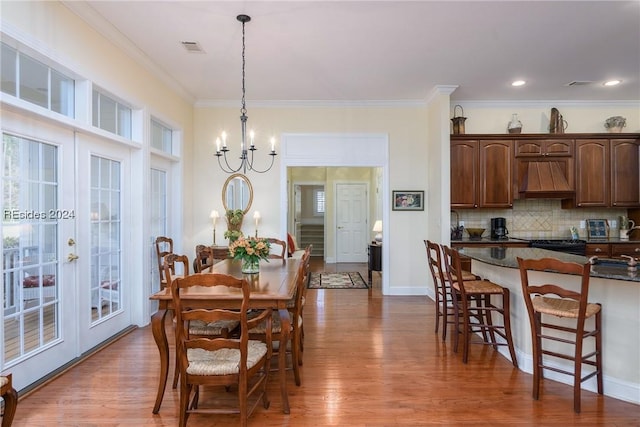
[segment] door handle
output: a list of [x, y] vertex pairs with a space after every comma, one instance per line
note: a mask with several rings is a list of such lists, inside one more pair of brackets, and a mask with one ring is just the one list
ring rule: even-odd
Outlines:
[[79, 257], [79, 256], [73, 253], [69, 253], [67, 257], [68, 262], [72, 262], [78, 259]]
[[342, 229], [345, 227], [339, 226], [338, 225], [337, 229]]

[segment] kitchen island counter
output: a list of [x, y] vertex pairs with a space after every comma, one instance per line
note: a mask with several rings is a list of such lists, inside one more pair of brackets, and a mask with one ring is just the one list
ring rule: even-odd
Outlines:
[[[614, 267], [593, 266], [590, 280], [589, 301], [602, 303], [603, 352], [604, 394], [608, 396], [640, 405], [640, 312], [640, 290], [638, 274], [628, 275], [625, 267]], [[571, 262], [586, 263], [587, 257], [534, 248], [476, 248], [466, 247], [459, 252], [472, 259], [471, 269], [473, 273], [509, 289], [510, 295], [512, 332], [520, 369], [526, 372], [532, 373], [532, 352], [530, 326], [521, 286], [520, 274], [517, 263], [517, 256], [526, 259], [536, 259], [548, 257]], [[578, 290], [580, 285], [580, 276], [548, 272], [537, 272], [530, 275], [531, 283], [558, 283], [567, 288]], [[555, 372], [545, 372], [545, 378], [569, 384], [572, 378]], [[596, 391], [595, 379], [592, 378], [583, 383], [583, 388], [590, 391]], [[571, 371], [571, 365], [564, 361], [554, 361], [555, 365]], [[588, 319], [587, 327], [592, 326], [593, 319]], [[585, 342], [585, 346], [593, 344]]]
[[[536, 248], [505, 248], [498, 251], [493, 248], [478, 248], [466, 247], [460, 250], [460, 253], [472, 259], [496, 266], [514, 268], [518, 270], [517, 257], [525, 259], [538, 259], [547, 257], [554, 258], [567, 262], [585, 263], [590, 258], [583, 256], [576, 255]], [[618, 266], [608, 265], [593, 265], [591, 269], [591, 277], [636, 282], [640, 282], [640, 269], [633, 271], [629, 271], [626, 265], [622, 264]]]

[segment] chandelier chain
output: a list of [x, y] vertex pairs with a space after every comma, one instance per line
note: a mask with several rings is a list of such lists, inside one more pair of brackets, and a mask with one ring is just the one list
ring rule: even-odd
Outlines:
[[242, 103], [241, 114], [245, 116], [247, 112], [246, 108], [245, 97], [246, 90], [245, 89], [245, 22], [242, 22]]

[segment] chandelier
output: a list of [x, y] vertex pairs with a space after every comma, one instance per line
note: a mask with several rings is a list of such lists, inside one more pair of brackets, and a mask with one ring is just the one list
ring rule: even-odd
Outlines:
[[[218, 159], [219, 166], [225, 173], [235, 173], [241, 170], [245, 173], [249, 170], [259, 173], [267, 172], [273, 166], [275, 157], [277, 154], [275, 150], [275, 138], [271, 137], [271, 150], [269, 154], [271, 157], [271, 164], [265, 170], [259, 170], [254, 167], [254, 154], [257, 149], [254, 144], [255, 134], [252, 129], [249, 133], [249, 145], [247, 145], [247, 134], [246, 130], [247, 114], [245, 99], [245, 24], [251, 20], [250, 16], [242, 14], [237, 16], [237, 20], [242, 23], [242, 97], [240, 113], [241, 129], [240, 165], [236, 168], [231, 166], [227, 158], [227, 153], [231, 151], [228, 147], [226, 142], [227, 134], [223, 131], [220, 137], [216, 139], [216, 151], [215, 155]], [[221, 159], [225, 159], [223, 164]]]

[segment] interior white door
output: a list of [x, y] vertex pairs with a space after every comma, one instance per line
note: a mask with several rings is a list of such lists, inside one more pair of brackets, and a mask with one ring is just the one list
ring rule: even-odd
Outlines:
[[368, 197], [367, 184], [363, 183], [337, 183], [336, 188], [336, 262], [367, 262], [368, 221], [367, 208], [369, 204]]
[[78, 154], [77, 171], [79, 177], [77, 187], [79, 232], [77, 242], [78, 252], [83, 261], [79, 263], [79, 327], [80, 347], [83, 352], [99, 344], [125, 328], [131, 324], [130, 300], [131, 286], [131, 264], [123, 261], [131, 259], [126, 242], [130, 240], [129, 219], [131, 209], [129, 185], [130, 179], [130, 149], [95, 137], [79, 135], [77, 139]]
[[75, 176], [74, 169], [74, 144], [72, 131], [56, 128], [45, 123], [20, 117], [7, 111], [3, 113], [2, 169], [3, 215], [2, 227], [3, 243], [3, 322], [1, 330], [3, 346], [0, 358], [0, 371], [12, 370], [16, 390], [24, 388], [78, 356], [75, 302], [76, 292], [76, 267], [74, 242], [77, 217], [73, 194]]

